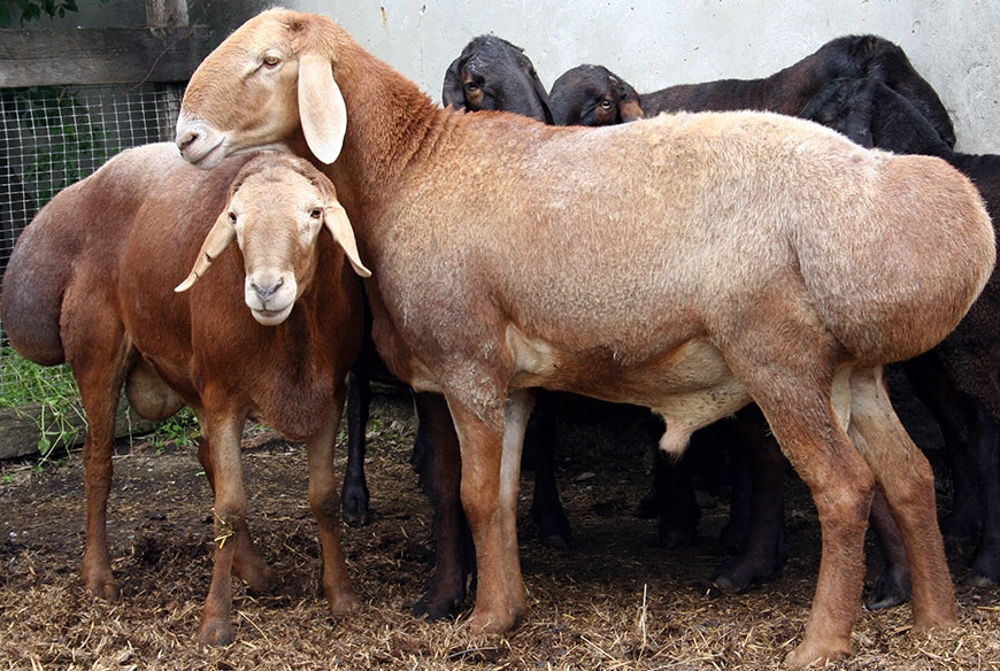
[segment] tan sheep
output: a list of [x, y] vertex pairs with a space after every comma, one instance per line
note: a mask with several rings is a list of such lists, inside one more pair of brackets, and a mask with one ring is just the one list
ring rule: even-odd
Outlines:
[[281, 146], [324, 163], [354, 224], [361, 253], [375, 274], [367, 283], [376, 346], [394, 373], [419, 391], [444, 394], [461, 444], [461, 496], [477, 548], [478, 592], [469, 626], [496, 632], [512, 627], [527, 607], [517, 551], [515, 516], [521, 439], [530, 408], [530, 387], [544, 387], [650, 407], [667, 421], [662, 449], [680, 453], [692, 432], [756, 400], [789, 459], [812, 490], [823, 529], [823, 552], [814, 602], [803, 640], [786, 661], [798, 667], [848, 654], [862, 586], [864, 529], [876, 482], [884, 489], [912, 557], [915, 631], [956, 623], [954, 596], [936, 520], [931, 468], [900, 425], [885, 393], [882, 366], [932, 348], [954, 328], [984, 285], [996, 258], [992, 226], [973, 185], [941, 160], [865, 151], [833, 132], [800, 120], [759, 113], [680, 114], [604, 129], [556, 128], [502, 112], [465, 115], [439, 108], [411, 82], [361, 48], [337, 23], [322, 16], [273, 9], [245, 23], [207, 58], [188, 84], [176, 137], [185, 159], [208, 169], [230, 154], [262, 146]]

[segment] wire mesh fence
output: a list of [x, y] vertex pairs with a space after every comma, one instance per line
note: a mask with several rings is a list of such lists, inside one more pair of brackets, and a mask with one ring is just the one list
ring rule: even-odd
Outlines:
[[[17, 88], [0, 90], [0, 271], [4, 270], [18, 235], [43, 205], [62, 189], [92, 173], [113, 155], [129, 147], [172, 139], [184, 84], [150, 84], [137, 87], [109, 86]], [[23, 362], [13, 362], [14, 355], [4, 341], [0, 354], [0, 407], [23, 400], [23, 390], [11, 388], [22, 384], [22, 374], [11, 369], [23, 367]], [[54, 367], [48, 375], [65, 376], [65, 370]]]

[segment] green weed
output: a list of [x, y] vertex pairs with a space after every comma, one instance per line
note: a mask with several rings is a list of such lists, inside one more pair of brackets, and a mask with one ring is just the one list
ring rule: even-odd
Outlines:
[[46, 463], [55, 448], [59, 446], [65, 447], [78, 443], [84, 432], [85, 420], [74, 378], [67, 365], [55, 367], [43, 367], [26, 360], [7, 345], [0, 349], [0, 407], [14, 408], [18, 415], [29, 420], [37, 426], [39, 434], [38, 446], [40, 457], [39, 465]]
[[150, 438], [153, 445], [158, 453], [163, 451], [169, 445], [180, 447], [193, 447], [200, 432], [198, 423], [195, 415], [188, 407], [184, 407], [176, 414], [159, 425]]

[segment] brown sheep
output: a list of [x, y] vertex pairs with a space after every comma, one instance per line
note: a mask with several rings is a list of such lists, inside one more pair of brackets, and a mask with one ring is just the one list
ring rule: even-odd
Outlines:
[[934, 511], [933, 477], [928, 463], [897, 420], [883, 385], [883, 363], [909, 358], [936, 345], [956, 326], [985, 283], [996, 259], [992, 226], [974, 186], [943, 160], [864, 150], [834, 132], [806, 121], [762, 113], [683, 114], [598, 129], [549, 126], [508, 113], [461, 114], [437, 107], [418, 87], [364, 50], [333, 20], [320, 16], [272, 9], [247, 22], [207, 57], [189, 82], [178, 123], [177, 145], [191, 163], [210, 169], [231, 153], [278, 145], [324, 162], [357, 229], [359, 248], [375, 273], [366, 285], [373, 312], [373, 340], [392, 371], [418, 391], [444, 394], [460, 440], [461, 496], [477, 548], [478, 592], [468, 627], [495, 632], [512, 627], [526, 608], [516, 540], [517, 472], [533, 386], [648, 406], [667, 420], [661, 449], [681, 454], [692, 432], [756, 400], [789, 459], [811, 488], [823, 529], [823, 550], [815, 599], [803, 640], [786, 661], [796, 667], [848, 654], [862, 586], [864, 532], [876, 481], [884, 489], [911, 556], [916, 631], [955, 625], [955, 601]]
[[[356, 604], [339, 541], [339, 500], [332, 465], [334, 442], [345, 396], [344, 379], [361, 343], [363, 301], [360, 282], [334, 237], [349, 250], [358, 273], [367, 273], [358, 259], [351, 228], [329, 180], [306, 161], [275, 153], [228, 159], [217, 172], [206, 174], [183, 162], [173, 144], [163, 143], [124, 151], [91, 176], [59, 193], [20, 235], [5, 275], [0, 310], [11, 345], [27, 358], [44, 365], [68, 361], [78, 384], [89, 427], [83, 452], [87, 506], [87, 546], [81, 571], [88, 590], [115, 600], [121, 595], [111, 570], [106, 531], [106, 506], [111, 484], [114, 417], [122, 384], [136, 412], [150, 418], [166, 418], [185, 403], [194, 409], [203, 432], [198, 452], [215, 494], [215, 568], [197, 639], [206, 644], [231, 642], [231, 571], [259, 590], [274, 582], [274, 573], [257, 552], [248, 531], [239, 446], [246, 418], [256, 416], [292, 439], [307, 441], [310, 504], [319, 525], [323, 552], [323, 589], [334, 613], [344, 613]], [[324, 225], [334, 236], [320, 235]]]

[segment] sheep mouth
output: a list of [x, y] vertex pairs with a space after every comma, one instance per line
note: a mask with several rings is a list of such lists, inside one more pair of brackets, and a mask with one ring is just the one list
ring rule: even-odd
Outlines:
[[292, 310], [293, 305], [290, 305], [277, 310], [271, 310], [262, 308], [258, 309], [252, 309], [251, 311], [255, 320], [259, 323], [266, 326], [275, 326], [285, 321]]
[[184, 147], [181, 151], [182, 155], [190, 164], [201, 169], [210, 169], [215, 167], [220, 164], [227, 155], [225, 144], [221, 139], [213, 145], [209, 146], [203, 146], [200, 144], [194, 144]]

